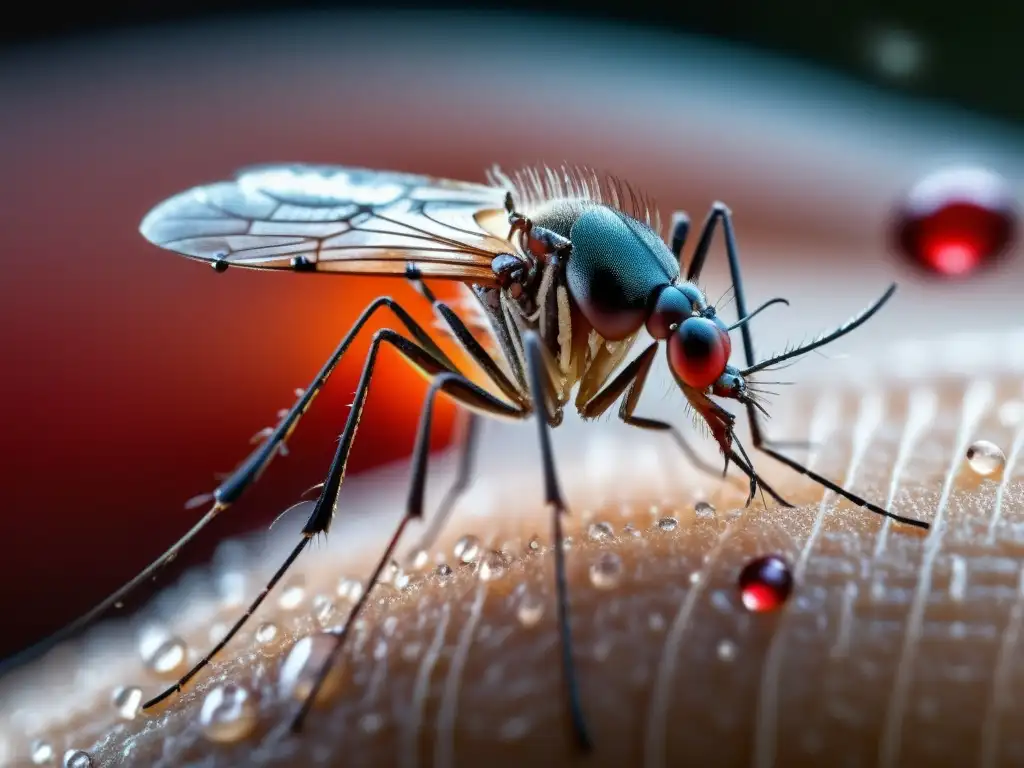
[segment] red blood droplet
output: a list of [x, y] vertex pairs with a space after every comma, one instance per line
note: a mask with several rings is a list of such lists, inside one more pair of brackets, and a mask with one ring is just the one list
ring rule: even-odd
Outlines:
[[793, 577], [788, 562], [776, 555], [768, 555], [750, 561], [742, 570], [739, 577], [739, 586], [742, 603], [749, 610], [755, 612], [763, 612], [776, 609], [788, 599], [793, 587]]
[[945, 276], [964, 276], [989, 263], [1004, 253], [1016, 234], [1017, 224], [1017, 207], [1008, 185], [1002, 177], [986, 169], [973, 167], [959, 167], [935, 172], [921, 179], [909, 191], [898, 212], [895, 229], [896, 242], [903, 254], [920, 266]]

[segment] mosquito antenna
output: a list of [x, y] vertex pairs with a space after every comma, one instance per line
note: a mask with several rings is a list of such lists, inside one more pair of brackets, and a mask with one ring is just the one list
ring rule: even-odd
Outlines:
[[871, 306], [832, 332], [822, 336], [811, 342], [774, 357], [751, 366], [740, 372], [743, 377], [788, 359], [802, 355], [812, 350], [830, 343], [845, 335], [860, 326], [874, 315], [891, 297], [895, 293], [897, 286], [894, 282], [881, 297]]
[[765, 309], [775, 304], [783, 304], [789, 307], [789, 301], [781, 297], [776, 297], [766, 302], [752, 312], [750, 313], [728, 328], [730, 332], [738, 328], [746, 323]]

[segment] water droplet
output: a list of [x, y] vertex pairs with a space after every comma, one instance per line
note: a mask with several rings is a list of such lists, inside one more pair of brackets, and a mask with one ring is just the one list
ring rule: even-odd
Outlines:
[[983, 440], [978, 440], [971, 444], [966, 451], [966, 458], [972, 470], [981, 475], [990, 475], [1002, 469], [1006, 461], [1004, 453], [998, 446], [991, 442]]
[[217, 590], [220, 595], [223, 604], [228, 607], [239, 607], [245, 602], [247, 586], [246, 576], [244, 572], [234, 571], [227, 571], [220, 574], [217, 579]]
[[416, 549], [416, 551], [410, 556], [409, 561], [410, 567], [416, 571], [422, 571], [427, 565], [429, 561], [429, 552], [425, 549]]
[[349, 578], [342, 578], [339, 582], [336, 591], [337, 595], [343, 599], [353, 603], [357, 601], [362, 596], [363, 590], [363, 586], [361, 582], [357, 580]]
[[158, 645], [144, 661], [152, 672], [161, 677], [172, 678], [176, 677], [183, 671], [187, 661], [187, 647], [184, 641], [178, 637], [171, 637]]
[[462, 536], [456, 543], [453, 552], [454, 556], [462, 563], [473, 563], [480, 554], [480, 541], [476, 536], [470, 535]]
[[729, 640], [722, 640], [718, 644], [717, 651], [718, 658], [723, 661], [731, 661], [735, 659], [737, 650], [735, 643]]
[[912, 187], [898, 210], [895, 227], [896, 243], [906, 257], [929, 270], [947, 276], [966, 276], [1004, 253], [1017, 232], [1017, 207], [1007, 182], [992, 171], [977, 167], [956, 167], [938, 171], [925, 176]]
[[571, 549], [573, 545], [573, 538], [570, 536], [568, 536], [563, 539], [563, 543], [562, 545], [563, 551], [567, 551]]
[[527, 547], [528, 551], [535, 553], [540, 551], [542, 545], [538, 536], [534, 536], [530, 538]]
[[678, 523], [677, 519], [672, 517], [666, 517], [660, 519], [657, 524], [659, 529], [663, 531], [672, 531], [676, 530]]
[[523, 739], [529, 732], [531, 725], [531, 721], [525, 716], [516, 716], [503, 722], [499, 730], [499, 738], [503, 741], [517, 741]]
[[278, 606], [282, 609], [288, 611], [294, 610], [300, 606], [305, 599], [305, 577], [297, 576], [283, 586], [278, 598]]
[[224, 622], [216, 622], [209, 627], [208, 634], [209, 642], [214, 645], [218, 643], [226, 637], [230, 629], [228, 624]]
[[199, 723], [205, 737], [213, 742], [226, 743], [236, 742], [251, 734], [258, 720], [258, 709], [249, 690], [243, 686], [233, 683], [228, 683], [215, 687], [206, 694], [199, 715]]
[[590, 566], [589, 573], [591, 584], [600, 589], [611, 589], [617, 586], [621, 578], [623, 567], [621, 558], [613, 552], [603, 552]]
[[278, 629], [276, 625], [268, 622], [259, 625], [255, 633], [255, 639], [257, 643], [265, 645], [274, 641], [277, 637], [278, 633]]
[[516, 612], [517, 617], [520, 624], [525, 627], [532, 627], [538, 624], [543, 615], [545, 605], [540, 596], [525, 591], [520, 599]]
[[[318, 633], [300, 639], [294, 644], [285, 657], [282, 663], [278, 682], [281, 695], [304, 701], [310, 695], [317, 676], [335, 647], [337, 639], [335, 635], [330, 633]], [[341, 687], [343, 662], [333, 663], [318, 693], [314, 703], [320, 705], [328, 702]]]
[[499, 579], [507, 573], [507, 566], [505, 555], [499, 551], [489, 551], [483, 558], [480, 566], [479, 575], [482, 580], [487, 581], [491, 581]]
[[444, 563], [441, 563], [436, 567], [435, 572], [440, 579], [447, 579], [451, 577], [453, 572], [450, 566]]
[[622, 528], [622, 534], [633, 537], [639, 537], [643, 534], [632, 524], [628, 523]]
[[375, 713], [367, 713], [360, 718], [359, 723], [359, 727], [363, 732], [371, 734], [378, 732], [383, 725], [383, 717]]
[[312, 605], [313, 616], [322, 627], [326, 627], [331, 624], [337, 612], [336, 606], [333, 600], [327, 595], [319, 594], [314, 597]]
[[126, 720], [133, 720], [137, 715], [141, 706], [143, 693], [140, 688], [132, 686], [123, 686], [117, 688], [113, 691], [111, 700], [120, 717]]
[[411, 642], [404, 645], [401, 650], [402, 659], [408, 662], [416, 661], [420, 656], [422, 652], [422, 644], [417, 642]]
[[700, 501], [695, 506], [695, 512], [698, 519], [714, 519], [716, 510], [713, 505], [705, 501]]
[[739, 577], [740, 596], [744, 606], [750, 611], [759, 612], [769, 611], [778, 608], [789, 596], [793, 587], [793, 578], [789, 565], [778, 555], [767, 555], [750, 561], [742, 570]]
[[90, 755], [86, 752], [81, 750], [70, 749], [65, 752], [63, 761], [65, 768], [92, 768], [94, 764]]
[[391, 584], [395, 589], [400, 591], [406, 589], [412, 582], [412, 576], [405, 571], [399, 568], [397, 572], [392, 575]]
[[43, 765], [51, 763], [55, 757], [55, 753], [51, 744], [43, 740], [34, 740], [30, 746], [30, 752], [31, 760], [34, 765]]
[[614, 537], [614, 528], [609, 522], [595, 522], [589, 526], [588, 533], [589, 538], [594, 541], [607, 541]]
[[702, 579], [702, 575], [700, 571], [694, 571], [690, 573], [689, 582], [693, 585], [699, 584]]

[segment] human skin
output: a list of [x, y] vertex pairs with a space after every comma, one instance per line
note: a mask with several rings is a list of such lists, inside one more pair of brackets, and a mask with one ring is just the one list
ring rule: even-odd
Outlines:
[[[346, 118], [346, 161], [383, 124], [400, 150], [365, 144], [365, 165], [410, 168], [424, 135], [442, 134], [461, 151], [435, 159], [435, 171], [472, 179], [489, 158], [564, 157], [569, 139], [584, 162], [594, 156], [650, 190], [667, 206], [686, 205], [697, 220], [713, 198], [725, 198], [736, 212], [751, 305], [782, 293], [794, 306], [770, 310], [754, 328], [760, 354], [839, 323], [899, 278], [902, 289], [877, 318], [834, 349], [849, 359], [809, 358], [781, 377], [799, 382], [773, 400], [772, 437], [824, 441], [814, 466], [904, 514], [941, 523], [929, 537], [822, 498], [820, 490], [755, 454], [759, 470], [800, 507], [762, 510], [759, 500], [735, 518], [741, 496], [692, 471], [666, 439], [636, 436], [610, 424], [565, 425], [555, 437], [561, 474], [570, 502], [570, 589], [584, 706], [595, 736], [594, 764], [818, 764], [841, 756], [851, 764], [1011, 764], [1019, 760], [1016, 700], [1021, 491], [1018, 483], [978, 480], [961, 466], [966, 441], [983, 435], [1012, 452], [1018, 433], [1007, 404], [1020, 394], [1018, 259], [958, 284], [916, 279], [885, 250], [885, 214], [903, 186], [945, 153], [943, 139], [907, 116], [904, 137], [774, 113], [755, 101], [704, 100], [658, 107], [657, 88], [617, 90], [606, 76], [599, 90], [624, 102], [595, 121], [590, 99], [560, 105], [556, 122], [544, 103], [587, 82], [565, 62], [515, 114], [486, 112], [469, 133], [458, 109], [425, 112], [404, 123], [394, 102]], [[11, 753], [22, 758], [32, 737], [89, 749], [99, 764], [211, 764], [366, 764], [521, 763], [535, 756], [571, 755], [559, 674], [549, 551], [528, 555], [483, 587], [474, 568], [458, 569], [450, 582], [429, 578], [367, 613], [367, 632], [329, 709], [316, 711], [302, 737], [284, 741], [265, 738], [291, 711], [271, 693], [282, 653], [296, 635], [311, 631], [311, 596], [333, 591], [340, 576], [364, 577], [403, 503], [406, 470], [351, 478], [327, 552], [306, 553], [296, 568], [306, 577], [308, 599], [295, 619], [281, 615], [272, 596], [255, 620], [281, 623], [281, 640], [252, 656], [251, 627], [187, 693], [158, 715], [115, 726], [109, 695], [116, 685], [137, 684], [153, 695], [163, 684], [143, 670], [132, 634], [113, 624], [101, 643], [3, 680]], [[482, 477], [436, 549], [451, 563], [454, 538], [471, 532], [520, 557], [526, 540], [549, 530], [533, 456], [533, 426], [487, 440]], [[206, 134], [178, 137], [239, 165], [306, 148], [296, 131], [338, 124], [353, 95], [341, 81], [334, 101], [325, 98], [288, 93], [302, 126], [269, 112], [242, 152]], [[223, 676], [249, 680], [266, 669], [259, 727], [235, 748], [208, 744], [196, 731], [196, 713], [207, 688]], [[779, 552], [794, 565], [797, 587], [787, 605], [774, 615], [749, 615], [736, 602], [735, 575], [749, 556]], [[239, 613], [196, 594], [170, 593], [157, 615], [198, 651], [214, 625]], [[958, 137], [965, 154], [994, 162], [1012, 180], [1019, 177], [1018, 145], [966, 128]], [[274, 548], [291, 545], [300, 521], [287, 517], [275, 527], [271, 553], [240, 561], [252, 595], [274, 561]], [[662, 369], [643, 402], [644, 413], [686, 421]], [[622, 581], [611, 591], [593, 587], [588, 568], [607, 549], [623, 561]], [[426, 75], [422, 93], [480, 104], [470, 73], [458, 86]], [[540, 622], [525, 628], [516, 616], [522, 583], [546, 602]], [[162, 177], [161, 195], [198, 181], [207, 156], [196, 150], [192, 167]], [[246, 116], [231, 118], [231, 97], [186, 80], [210, 106], [229, 100], [217, 119], [248, 125]], [[585, 526], [601, 519], [618, 533], [613, 541], [589, 542]], [[289, 78], [261, 81], [263, 99], [284, 99]], [[715, 520], [698, 520], [692, 506], [702, 494], [714, 496]], [[708, 275], [717, 295], [726, 288], [720, 252]], [[400, 67], [381, 76], [380, 93], [407, 76]], [[635, 79], [648, 85], [666, 62], [658, 61]], [[651, 526], [664, 514], [679, 520], [671, 533]], [[430, 476], [433, 497], [444, 487], [445, 467]], [[164, 119], [180, 111], [177, 105], [154, 107]], [[621, 534], [628, 521], [643, 533], [639, 538]], [[380, 634], [394, 632], [375, 659]]]

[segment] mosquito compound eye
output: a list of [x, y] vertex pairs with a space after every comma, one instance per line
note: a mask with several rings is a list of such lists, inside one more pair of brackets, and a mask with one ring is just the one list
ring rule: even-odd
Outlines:
[[669, 362], [674, 372], [685, 384], [698, 389], [703, 389], [716, 383], [725, 370], [731, 353], [731, 339], [712, 319], [691, 317], [683, 322], [668, 338], [668, 350]]
[[681, 323], [692, 316], [693, 306], [690, 299], [676, 286], [670, 285], [659, 289], [655, 292], [651, 310], [646, 323], [646, 328], [652, 337], [659, 340], [664, 340], [670, 335], [672, 327]]

